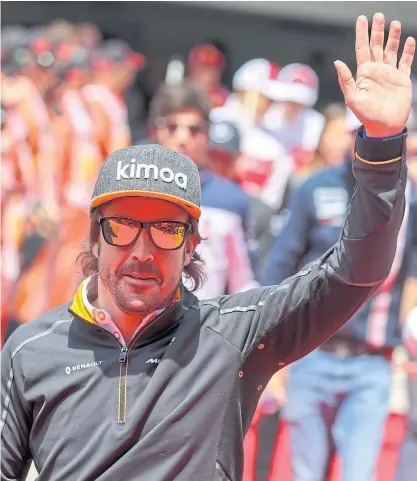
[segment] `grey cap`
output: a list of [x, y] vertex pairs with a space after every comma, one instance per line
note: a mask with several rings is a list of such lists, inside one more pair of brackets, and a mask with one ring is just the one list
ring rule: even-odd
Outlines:
[[211, 123], [209, 130], [209, 135], [210, 143], [209, 148], [214, 149], [220, 149], [226, 151], [234, 156], [238, 155], [240, 152], [240, 136], [239, 132], [237, 128], [233, 123], [226, 121], [220, 121]]
[[185, 210], [193, 217], [197, 219], [201, 216], [200, 206], [201, 186], [198, 168], [194, 162], [186, 156], [163, 147], [157, 144], [127, 147], [113, 152], [104, 162], [100, 170], [95, 186], [91, 202], [91, 209], [117, 198], [128, 197], [144, 197], [161, 199], [177, 204]]

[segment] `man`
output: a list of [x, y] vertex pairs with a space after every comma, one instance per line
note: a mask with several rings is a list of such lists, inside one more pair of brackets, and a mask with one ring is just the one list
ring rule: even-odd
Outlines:
[[288, 150], [292, 157], [297, 171], [311, 161], [325, 123], [325, 117], [313, 108], [317, 100], [319, 88], [319, 78], [312, 68], [306, 65], [296, 63], [287, 65], [280, 70], [274, 90], [274, 99], [277, 103], [271, 106], [265, 116], [265, 125], [276, 137], [279, 142]]
[[279, 65], [262, 58], [248, 61], [238, 69], [233, 78], [233, 86], [235, 93], [230, 96], [224, 106], [213, 110], [210, 117], [213, 122], [227, 121], [235, 124], [239, 130], [241, 137], [241, 152], [236, 164], [236, 179], [244, 190], [250, 195], [257, 198], [274, 210], [279, 210], [282, 204], [289, 177], [292, 171], [292, 160], [284, 148], [264, 126], [265, 115], [272, 103], [276, 86], [276, 80], [279, 70]]
[[[267, 205], [256, 196], [249, 196], [250, 207], [247, 234], [247, 244], [249, 252], [251, 256], [256, 278], [259, 279], [264, 271], [265, 263], [268, 259], [270, 250], [283, 224], [285, 216], [285, 211], [281, 209], [276, 210]], [[209, 131], [210, 142], [209, 147], [209, 169], [233, 182], [237, 182], [237, 170], [236, 166], [241, 150], [241, 137], [238, 129], [233, 123], [225, 121], [212, 122]]]
[[82, 88], [82, 92], [88, 106], [97, 130], [97, 134], [103, 153], [107, 156], [116, 149], [130, 145], [131, 141], [131, 134], [129, 124], [127, 97], [128, 90], [134, 80], [135, 72], [144, 66], [145, 59], [142, 55], [132, 52], [128, 44], [118, 39], [113, 39], [105, 41], [100, 49], [93, 54], [93, 83]]
[[193, 48], [190, 53], [188, 59], [188, 79], [192, 82], [198, 84], [205, 91], [209, 98], [210, 104], [212, 108], [221, 107], [225, 102], [230, 93], [225, 87], [221, 85], [221, 78], [225, 68], [225, 59], [222, 53], [213, 45], [208, 44], [204, 45], [199, 45]]
[[[384, 18], [381, 13], [374, 18], [371, 37], [372, 59], [369, 46], [367, 18], [359, 17], [357, 24], [357, 86], [347, 65], [336, 61], [339, 81], [347, 103], [364, 125], [358, 137], [354, 169], [358, 184], [341, 239], [329, 252], [282, 284], [200, 302], [180, 284], [183, 270], [199, 282], [201, 278], [195, 251], [199, 241], [200, 194], [198, 168], [188, 157], [155, 145], [127, 148], [113, 153], [102, 166], [92, 198], [90, 245], [83, 266], [89, 277], [81, 285], [73, 301], [17, 329], [4, 346], [2, 364], [2, 477], [6, 481], [20, 479], [27, 460], [33, 458], [43, 480], [115, 480], [240, 480], [242, 476], [242, 441], [264, 386], [277, 369], [300, 358], [327, 340], [378, 287], [389, 274], [403, 217], [406, 174], [402, 152], [405, 141], [404, 128], [410, 107], [412, 92], [409, 76], [415, 49], [415, 39], [407, 39], [397, 71], [396, 55], [400, 33], [400, 22], [393, 23], [383, 59]], [[364, 139], [364, 131], [376, 140]], [[365, 83], [368, 90], [358, 89]], [[381, 84], [381, 78], [392, 80]]]
[[[287, 401], [283, 414], [289, 426], [294, 481], [322, 481], [328, 459], [334, 448], [342, 458], [343, 481], [369, 481], [372, 477], [382, 440], [385, 422], [389, 407], [389, 392], [392, 378], [391, 359], [394, 348], [401, 344], [400, 305], [409, 265], [417, 246], [415, 218], [414, 212], [417, 208], [417, 200], [410, 183], [407, 192], [407, 206], [397, 242], [396, 255], [389, 276], [372, 297], [334, 336], [313, 352], [290, 368], [287, 386]], [[356, 187], [350, 156], [340, 165], [330, 167], [314, 175], [301, 186], [291, 201], [288, 223], [275, 243], [269, 259], [263, 285], [271, 285], [281, 282], [330, 249], [340, 236], [350, 199]], [[350, 113], [348, 118], [350, 126], [357, 128]]]
[[196, 162], [200, 171], [202, 194], [201, 202], [202, 208], [202, 216], [200, 220], [200, 231], [204, 241], [198, 249], [207, 266], [207, 281], [195, 294], [201, 299], [210, 298], [229, 293], [234, 293], [249, 289], [258, 285], [254, 279], [251, 262], [245, 242], [245, 234], [244, 229], [248, 227], [249, 207], [249, 199], [240, 187], [210, 172], [207, 168], [209, 157], [208, 145], [209, 141], [209, 116], [210, 108], [207, 97], [203, 90], [194, 84], [185, 83], [177, 86], [163, 85], [157, 92], [152, 102], [149, 117], [150, 137], [159, 144], [188, 156]]

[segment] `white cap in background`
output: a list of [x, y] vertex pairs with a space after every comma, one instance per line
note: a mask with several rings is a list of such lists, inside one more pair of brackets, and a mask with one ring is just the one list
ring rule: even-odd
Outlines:
[[249, 61], [242, 65], [236, 72], [233, 78], [233, 90], [248, 91], [258, 92], [270, 99], [274, 101], [274, 85], [277, 81], [277, 78], [280, 70], [280, 66], [263, 58], [257, 58]]
[[273, 84], [274, 89], [273, 93], [275, 101], [285, 101], [298, 103], [307, 107], [313, 107], [317, 101], [319, 90], [319, 80], [317, 75], [313, 69], [307, 65], [298, 63], [294, 63], [285, 66], [280, 70], [277, 81]]

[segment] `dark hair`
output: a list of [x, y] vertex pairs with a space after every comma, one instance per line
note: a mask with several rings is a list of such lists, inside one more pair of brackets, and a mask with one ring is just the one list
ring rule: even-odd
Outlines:
[[[100, 213], [98, 209], [94, 209], [91, 213], [90, 218], [90, 225], [89, 238], [87, 242], [85, 242], [85, 251], [81, 252], [77, 257], [77, 262], [79, 261], [81, 265], [83, 276], [88, 277], [98, 272], [98, 259], [94, 254], [92, 250], [94, 245], [98, 243], [100, 232], [99, 217]], [[189, 264], [184, 267], [184, 273], [187, 279], [192, 279], [191, 293], [197, 290], [203, 285], [207, 279], [207, 275], [204, 268], [204, 262], [200, 255], [196, 252], [194, 252]], [[198, 221], [191, 217], [191, 224], [192, 226], [190, 235], [195, 235], [199, 244], [203, 240], [198, 229]]]
[[149, 125], [153, 126], [157, 123], [158, 119], [185, 109], [194, 109], [199, 111], [205, 122], [209, 122], [209, 117], [211, 108], [209, 100], [205, 91], [199, 86], [187, 81], [177, 85], [163, 84], [159, 87], [152, 100], [150, 105], [149, 118]]

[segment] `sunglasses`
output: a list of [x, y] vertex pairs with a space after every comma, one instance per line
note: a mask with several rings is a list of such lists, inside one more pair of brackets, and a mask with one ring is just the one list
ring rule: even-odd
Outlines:
[[163, 128], [167, 130], [171, 136], [175, 134], [180, 128], [188, 129], [189, 133], [191, 137], [195, 137], [203, 133], [207, 132], [207, 124], [203, 123], [191, 125], [182, 125], [175, 122], [171, 122], [165, 119], [160, 118], [156, 123], [158, 127]]
[[175, 250], [181, 248], [184, 243], [187, 234], [191, 228], [191, 224], [182, 222], [172, 221], [162, 221], [144, 222], [122, 217], [104, 217], [99, 219], [104, 239], [110, 245], [120, 247], [126, 247], [135, 243], [143, 230], [145, 228], [153, 244], [158, 248], [165, 250]]

